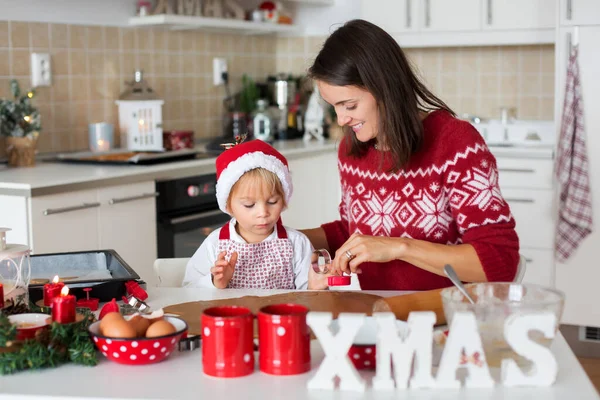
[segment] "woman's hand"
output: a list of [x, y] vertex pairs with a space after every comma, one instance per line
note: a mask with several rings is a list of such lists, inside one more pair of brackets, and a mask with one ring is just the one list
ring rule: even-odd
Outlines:
[[370, 236], [355, 233], [336, 251], [332, 266], [334, 272], [338, 274], [354, 272], [355, 273], [361, 273], [359, 266], [365, 262], [378, 262], [382, 263], [401, 258], [406, 246], [403, 238], [395, 238], [376, 236]]
[[226, 252], [222, 251], [218, 256], [217, 260], [214, 266], [210, 269], [213, 279], [213, 283], [215, 287], [221, 289], [226, 288], [230, 281], [233, 275], [238, 256], [237, 252], [233, 252], [228, 262], [225, 258]]

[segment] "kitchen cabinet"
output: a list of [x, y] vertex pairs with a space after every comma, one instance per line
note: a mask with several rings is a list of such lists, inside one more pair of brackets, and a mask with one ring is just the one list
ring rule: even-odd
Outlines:
[[128, 185], [119, 185], [96, 189], [81, 190], [37, 197], [11, 196], [0, 196], [0, 226], [13, 228], [8, 237], [10, 242], [29, 245], [34, 254], [110, 249], [114, 249], [150, 286], [156, 283], [152, 267], [153, 263], [157, 256], [156, 241], [156, 222], [155, 187], [154, 180]]
[[31, 198], [31, 243], [29, 243], [33, 253], [39, 254], [44, 253], [53, 253], [98, 249], [98, 209], [100, 205], [97, 199], [97, 190], [84, 190], [75, 192], [58, 194]]
[[546, 0], [402, 0], [361, 0], [361, 17], [378, 25], [394, 36], [402, 47], [475, 46], [555, 43], [555, 6], [549, 7]]
[[[600, 135], [596, 134], [600, 131], [600, 80], [596, 77], [600, 67], [600, 13], [597, 6], [593, 15], [596, 19], [596, 26], [580, 26], [578, 35], [579, 49], [579, 62], [581, 85], [584, 109], [584, 122], [586, 135], [592, 203], [594, 218], [594, 231], [581, 244], [577, 250], [566, 263], [555, 262], [556, 288], [563, 291], [566, 296], [566, 302], [562, 322], [568, 324], [596, 327], [600, 327], [600, 308], [594, 306], [600, 280], [600, 268], [598, 264], [600, 257]], [[561, 26], [558, 31], [558, 38], [556, 47], [557, 83], [555, 96], [557, 121], [561, 120], [568, 50], [573, 36], [573, 27]], [[572, 1], [574, 9], [577, 4], [588, 4], [585, 2]], [[592, 1], [596, 5], [600, 4], [596, 1]], [[592, 13], [591, 8], [587, 12]]]
[[559, 4], [560, 22], [561, 26], [584, 25], [596, 25], [600, 24], [600, 2], [597, 0], [559, 0]]
[[417, 4], [417, 0], [361, 0], [361, 18], [379, 26], [385, 30], [390, 34], [415, 30], [416, 26]]
[[481, 26], [481, 0], [455, 0], [451, 1], [443, 0], [416, 0], [420, 5], [419, 11], [420, 15], [420, 20], [419, 25], [421, 30], [426, 31], [448, 32], [451, 31], [473, 31], [480, 30]]
[[332, 151], [314, 156], [290, 160], [289, 165], [294, 187], [294, 191], [288, 209], [283, 213], [282, 220], [284, 225], [298, 229], [315, 228], [324, 223], [339, 219], [339, 212], [338, 207], [341, 196], [340, 182], [337, 164], [337, 151]]
[[143, 275], [148, 284], [154, 284], [154, 275], [151, 270], [157, 255], [156, 232], [156, 218], [155, 183], [151, 181], [121, 186], [110, 187], [98, 190], [98, 202], [102, 205], [98, 209], [98, 249], [114, 249], [138, 274]]
[[554, 277], [553, 250], [554, 238], [553, 197], [554, 193], [552, 180], [553, 162], [551, 158], [530, 159], [526, 157], [504, 156], [495, 155], [499, 174], [499, 183], [503, 197], [509, 205], [516, 224], [516, 231], [519, 237], [520, 247], [520, 253], [526, 260], [526, 272], [522, 282], [538, 284], [550, 287], [554, 286]]
[[556, 24], [556, 8], [545, 0], [484, 0], [482, 10], [483, 29], [503, 30], [535, 29], [554, 28]]

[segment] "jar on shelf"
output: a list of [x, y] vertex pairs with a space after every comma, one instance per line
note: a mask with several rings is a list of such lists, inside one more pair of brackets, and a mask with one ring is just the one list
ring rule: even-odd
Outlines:
[[137, 14], [140, 18], [141, 17], [147, 16], [151, 14], [151, 2], [148, 0], [139, 0], [137, 4]]
[[28, 288], [31, 277], [30, 250], [28, 246], [24, 245], [6, 243], [6, 232], [11, 230], [8, 228], [0, 228], [0, 283], [2, 286], [4, 304], [5, 308], [21, 299], [27, 304], [29, 300], [28, 292]]

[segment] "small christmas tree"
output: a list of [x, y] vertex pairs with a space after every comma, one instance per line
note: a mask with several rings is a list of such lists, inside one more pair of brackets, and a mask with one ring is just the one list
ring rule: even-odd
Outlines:
[[21, 90], [17, 81], [13, 79], [10, 83], [11, 92], [14, 99], [0, 99], [0, 135], [4, 136], [21, 137], [25, 137], [35, 139], [41, 129], [40, 115], [37, 109], [32, 105], [31, 101], [35, 94], [33, 89], [21, 96]]

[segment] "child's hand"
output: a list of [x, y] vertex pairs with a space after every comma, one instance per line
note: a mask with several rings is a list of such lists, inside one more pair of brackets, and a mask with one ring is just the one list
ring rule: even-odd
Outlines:
[[224, 252], [219, 253], [217, 260], [214, 266], [210, 270], [213, 277], [213, 283], [216, 288], [222, 289], [227, 287], [233, 275], [238, 256], [237, 252], [232, 253], [230, 260], [228, 261], [225, 259], [226, 251], [222, 251]]
[[323, 290], [328, 289], [328, 277], [336, 274], [332, 272], [329, 272], [325, 274], [315, 272], [313, 268], [309, 268], [308, 286], [308, 290]]

